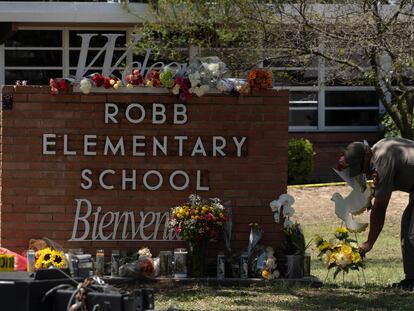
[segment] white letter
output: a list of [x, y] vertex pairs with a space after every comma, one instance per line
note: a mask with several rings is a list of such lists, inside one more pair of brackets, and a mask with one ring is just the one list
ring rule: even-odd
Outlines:
[[191, 154], [191, 156], [193, 156], [197, 153], [201, 153], [203, 156], [207, 156], [206, 152], [203, 145], [202, 141], [200, 137], [198, 137], [198, 138]]
[[66, 134], [64, 134], [64, 155], [76, 155], [76, 151], [69, 151], [68, 148], [68, 135]]
[[107, 136], [106, 138], [104, 150], [104, 155], [107, 155], [108, 151], [108, 149], [111, 149], [113, 155], [116, 155], [119, 149], [121, 150], [121, 155], [123, 156], [125, 155], [125, 151], [123, 137], [121, 136], [118, 141], [116, 146], [114, 147], [110, 138], [110, 137]]
[[246, 140], [246, 137], [242, 137], [241, 141], [239, 142], [237, 137], [233, 137], [233, 140], [236, 146], [237, 150], [237, 157], [240, 157], [241, 155], [241, 150], [243, 145]]
[[122, 190], [126, 190], [126, 186], [127, 182], [130, 182], [132, 184], [131, 188], [132, 190], [136, 190], [136, 171], [134, 168], [132, 171], [132, 177], [127, 177], [126, 175], [126, 171], [124, 168], [122, 171]]
[[115, 212], [114, 214], [115, 214], [114, 228], [113, 235], [112, 239], [116, 239], [117, 231], [120, 223], [121, 223], [123, 217], [124, 219], [124, 221], [122, 235], [122, 240], [124, 240], [128, 237], [129, 233], [127, 232], [129, 219], [129, 215], [131, 218], [131, 223], [135, 223], [135, 219], [134, 214], [133, 212], [123, 212], [121, 216], [119, 216], [119, 212]]
[[89, 151], [89, 147], [93, 147], [96, 146], [96, 142], [97, 136], [95, 135], [84, 135], [84, 155], [96, 155], [96, 151]]
[[[174, 190], [178, 190], [178, 191], [186, 189], [189, 185], [189, 177], [187, 173], [181, 170], [176, 170], [178, 171], [175, 171], [170, 175], [169, 182], [171, 186]], [[174, 183], [174, 179], [176, 175], [181, 175], [184, 177], [185, 181], [185, 182], [182, 186], [178, 186]]]
[[[87, 219], [91, 214], [92, 206], [90, 201], [86, 199], [75, 199], [76, 204], [77, 206], [74, 224], [72, 234], [70, 241], [78, 241], [85, 240], [89, 234], [90, 227], [89, 223]], [[84, 233], [80, 238], [76, 238], [76, 234], [78, 229], [78, 221], [82, 221], [84, 225]], [[83, 217], [80, 217], [80, 212], [82, 205], [82, 203], [86, 203], [87, 211]]]
[[52, 150], [50, 151], [48, 150], [48, 146], [55, 146], [56, 144], [56, 142], [54, 141], [49, 141], [48, 138], [56, 138], [56, 134], [43, 134], [43, 155], [55, 155], [56, 153], [57, 152]]
[[[146, 172], [143, 177], [143, 183], [146, 188], [150, 190], [156, 190], [160, 188], [163, 182], [163, 179], [162, 174], [155, 170], [151, 170], [147, 172]], [[152, 174], [153, 174], [157, 176], [159, 180], [158, 184], [157, 184], [154, 186], [150, 186], [147, 181], [148, 177]]]
[[[111, 233], [107, 236], [104, 235], [104, 229], [111, 225], [115, 218], [113, 213], [111, 212], [107, 212], [102, 216], [99, 227], [99, 235], [102, 241], [103, 240], [108, 240], [111, 235], [113, 235], [113, 232]], [[105, 220], [105, 219], [108, 214], [111, 217], [107, 224], [104, 224]]]
[[82, 179], [86, 181], [86, 183], [81, 182], [81, 188], [85, 190], [91, 189], [92, 187], [92, 181], [89, 177], [88, 175], [92, 175], [92, 171], [89, 169], [84, 169], [81, 171], [81, 175]]
[[[110, 119], [112, 122], [113, 123], [118, 123], [118, 122], [115, 117], [118, 114], [119, 110], [118, 106], [116, 104], [110, 103], [105, 103], [105, 124], [108, 124]], [[109, 110], [111, 107], [113, 110], [111, 113]]]
[[[147, 212], [145, 215], [145, 213], [141, 211], [140, 214], [141, 219], [140, 230], [140, 235], [142, 240], [145, 241], [150, 239], [154, 234], [154, 233], [148, 236], [145, 235], [145, 228], [150, 227], [152, 226], [155, 219], [155, 213], [153, 212]], [[146, 224], [145, 225], [145, 221], [148, 216], [151, 216], [151, 220]]]
[[161, 144], [156, 137], [153, 137], [153, 156], [157, 156], [157, 149], [158, 149], [165, 155], [167, 155], [167, 136], [163, 136], [163, 143]]
[[114, 187], [113, 185], [109, 186], [104, 183], [104, 179], [107, 174], [115, 174], [115, 171], [110, 169], [105, 169], [107, 170], [102, 171], [100, 175], [99, 176], [99, 183], [103, 189], [110, 190], [114, 189]]
[[[226, 140], [224, 137], [220, 136], [213, 136], [213, 155], [214, 157], [217, 156], [217, 152], [221, 155], [223, 156], [227, 155], [222, 151], [226, 146]], [[221, 144], [218, 143], [221, 142]]]
[[183, 141], [188, 139], [188, 136], [175, 136], [174, 139], [177, 140], [178, 140], [179, 146], [178, 151], [179, 149], [179, 155], [180, 157], [183, 156]]
[[[133, 142], [132, 148], [132, 152], [133, 156], [145, 156], [145, 136], [133, 136], [132, 139], [132, 144]], [[138, 152], [137, 149], [139, 147], [144, 147], [144, 152]], [[137, 142], [140, 140], [144, 140], [144, 142]]]
[[[185, 124], [187, 121], [187, 109], [185, 105], [183, 104], [175, 104], [174, 107], [174, 124]], [[181, 116], [181, 119], [179, 120], [178, 116]]]
[[196, 186], [196, 190], [202, 191], [206, 191], [210, 190], [209, 186], [201, 186], [201, 171], [199, 170], [197, 170], [197, 175], [196, 182], [197, 180]]
[[[128, 121], [133, 124], [137, 124], [143, 121], [145, 117], [145, 109], [139, 104], [129, 104], [125, 112], [125, 115]], [[136, 119], [132, 119], [130, 115], [130, 110], [133, 108], [137, 108], [140, 110], [141, 114], [140, 118]]]
[[[154, 103], [153, 106], [152, 120], [152, 124], [162, 124], [166, 122], [166, 115], [165, 113], [166, 109], [164, 105], [159, 103]], [[160, 119], [156, 118], [160, 115]]]

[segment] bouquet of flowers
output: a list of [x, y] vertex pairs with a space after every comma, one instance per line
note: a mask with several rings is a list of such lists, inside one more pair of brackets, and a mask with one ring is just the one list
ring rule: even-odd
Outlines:
[[46, 269], [50, 267], [60, 268], [64, 268], [66, 266], [65, 259], [63, 252], [55, 250], [49, 247], [40, 250], [36, 252], [35, 258], [35, 268], [36, 270], [41, 269]]
[[272, 86], [272, 75], [271, 71], [262, 69], [257, 69], [249, 72], [248, 77], [248, 86], [252, 89], [264, 89], [271, 88]]
[[188, 242], [200, 242], [218, 238], [219, 234], [222, 230], [226, 221], [226, 216], [225, 209], [220, 200], [217, 198], [204, 199], [197, 195], [193, 194], [189, 196], [189, 201], [181, 205], [171, 208], [170, 227], [184, 239]]
[[316, 245], [319, 252], [318, 256], [323, 263], [328, 267], [328, 273], [330, 269], [335, 269], [334, 278], [342, 271], [343, 273], [347, 273], [351, 270], [356, 270], [358, 271], [364, 267], [363, 261], [358, 249], [358, 245], [356, 240], [349, 238], [349, 232], [346, 228], [340, 227], [335, 230], [335, 238], [328, 241], [324, 240], [322, 237], [318, 236], [315, 240]]

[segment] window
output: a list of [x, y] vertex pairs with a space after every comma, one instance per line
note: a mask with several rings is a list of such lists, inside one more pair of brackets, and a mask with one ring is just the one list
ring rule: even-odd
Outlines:
[[290, 106], [289, 109], [289, 126], [309, 126], [316, 127], [318, 124], [318, 93], [316, 92], [295, 91], [291, 91], [289, 95], [290, 96], [289, 101]]
[[[123, 30], [84, 30], [66, 29], [62, 28], [61, 30], [54, 30], [40, 29], [36, 30], [30, 29], [17, 31], [12, 38], [5, 42], [3, 53], [4, 61], [4, 78], [0, 75], [0, 81], [13, 85], [18, 80], [27, 80], [29, 84], [33, 84], [48, 85], [50, 78], [60, 77], [64, 77], [75, 74], [76, 70], [81, 43], [81, 37], [77, 36], [78, 33], [94, 33], [99, 34], [91, 39], [87, 62], [87, 65], [105, 44], [107, 39], [101, 34], [110, 33], [115, 33], [124, 35], [117, 39], [113, 58], [113, 65], [126, 50], [127, 32]], [[104, 59], [104, 53], [103, 53], [92, 66], [88, 74], [96, 72], [100, 70]], [[122, 68], [118, 67], [114, 74], [119, 75]]]
[[48, 84], [51, 77], [57, 77], [62, 76], [62, 57], [63, 53], [62, 42], [62, 30], [44, 30], [40, 31], [34, 30], [23, 30], [18, 32], [11, 38], [5, 42], [4, 52], [5, 76], [4, 80], [6, 84], [15, 84], [15, 80], [26, 80], [31, 84]]
[[375, 91], [359, 91], [346, 90], [342, 91], [325, 91], [325, 126], [374, 126], [378, 125], [379, 100], [376, 95]]

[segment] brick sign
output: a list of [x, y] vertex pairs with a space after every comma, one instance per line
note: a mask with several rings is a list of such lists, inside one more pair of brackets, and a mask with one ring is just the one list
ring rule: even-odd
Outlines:
[[186, 201], [190, 193], [197, 193], [204, 197], [219, 197], [233, 207], [233, 226], [232, 245], [236, 250], [246, 247], [250, 222], [260, 223], [265, 232], [265, 241], [274, 245], [282, 238], [279, 226], [274, 223], [268, 203], [286, 191], [288, 99], [287, 92], [265, 91], [246, 97], [234, 97], [222, 95], [211, 95], [193, 99], [187, 103], [178, 102], [176, 98], [167, 94], [129, 94], [97, 93], [85, 95], [73, 93], [50, 96], [47, 87], [4, 87], [3, 94], [13, 95], [12, 108], [2, 111], [1, 245], [15, 250], [25, 250], [30, 238], [49, 237], [66, 247], [135, 249], [145, 245], [156, 250], [171, 249], [182, 244], [168, 229], [169, 208]]

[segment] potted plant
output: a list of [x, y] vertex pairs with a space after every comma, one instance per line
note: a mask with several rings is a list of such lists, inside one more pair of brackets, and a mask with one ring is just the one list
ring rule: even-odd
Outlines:
[[299, 223], [295, 223], [291, 225], [284, 227], [283, 231], [285, 234], [286, 239], [284, 251], [286, 256], [286, 276], [289, 278], [302, 278], [304, 275], [304, 257], [305, 251], [308, 245], [306, 245], [304, 235]]
[[305, 251], [310, 244], [306, 244], [304, 234], [298, 222], [293, 223], [290, 219], [296, 210], [292, 206], [295, 201], [291, 195], [287, 194], [281, 194], [277, 200], [270, 202], [270, 206], [272, 210], [275, 222], [280, 223], [283, 219], [283, 232], [285, 235], [285, 243], [282, 251], [286, 259], [286, 269], [285, 276], [289, 278], [302, 278], [304, 275], [304, 259]]

